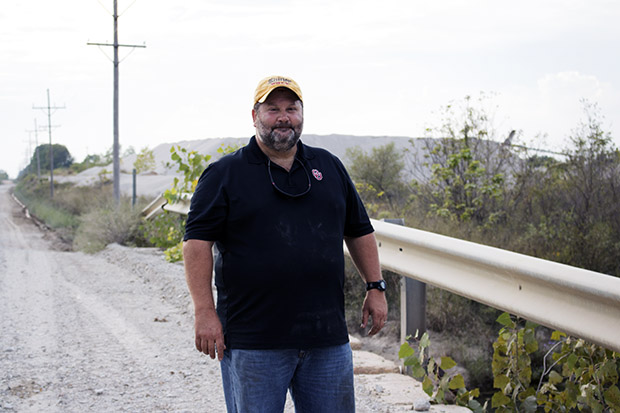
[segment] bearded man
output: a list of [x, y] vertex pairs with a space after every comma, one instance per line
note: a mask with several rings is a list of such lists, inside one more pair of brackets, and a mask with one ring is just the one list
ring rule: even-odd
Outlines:
[[[383, 326], [387, 317], [387, 307], [373, 228], [353, 183], [339, 159], [325, 150], [307, 146], [300, 141], [303, 127], [303, 102], [301, 90], [295, 80], [282, 76], [272, 76], [262, 80], [255, 90], [252, 117], [256, 133], [246, 146], [210, 165], [201, 176], [191, 202], [183, 248], [187, 282], [195, 308], [195, 343], [198, 350], [220, 361], [228, 412], [283, 412], [288, 390], [298, 412], [355, 412], [352, 358], [344, 312], [344, 270], [343, 239], [367, 288], [362, 310], [362, 327], [372, 320], [369, 334], [374, 336]], [[213, 268], [217, 290], [217, 307], [214, 301], [212, 287]], [[219, 253], [214, 263], [212, 250], [214, 243]]]

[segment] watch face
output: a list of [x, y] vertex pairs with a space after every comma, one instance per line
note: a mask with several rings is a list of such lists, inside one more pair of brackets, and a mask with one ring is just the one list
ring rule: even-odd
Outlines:
[[385, 280], [379, 280], [379, 281], [367, 283], [367, 290], [373, 289], [377, 289], [380, 291], [385, 291], [387, 286]]

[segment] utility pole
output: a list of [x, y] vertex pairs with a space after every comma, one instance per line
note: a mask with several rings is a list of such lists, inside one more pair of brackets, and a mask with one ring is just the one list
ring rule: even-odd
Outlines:
[[49, 146], [50, 168], [50, 196], [52, 199], [54, 195], [53, 172], [54, 167], [53, 160], [53, 154], [52, 137], [51, 112], [52, 109], [56, 110], [59, 109], [65, 109], [65, 106], [61, 107], [53, 106], [52, 108], [50, 101], [50, 96], [49, 89], [47, 89], [47, 107], [37, 107], [33, 106], [33, 109], [47, 109], [48, 121]]
[[114, 40], [113, 44], [101, 43], [87, 43], [87, 45], [110, 46], [114, 47], [114, 58], [113, 62], [114, 68], [114, 79], [113, 83], [114, 87], [113, 98], [113, 184], [114, 196], [117, 206], [120, 202], [120, 166], [119, 153], [120, 149], [119, 138], [119, 70], [118, 47], [145, 48], [145, 45], [123, 45], [118, 43], [118, 23], [117, 0], [114, 0], [113, 4], [114, 36]]
[[28, 130], [26, 131], [30, 133], [34, 132], [35, 136], [35, 149], [37, 164], [37, 178], [39, 182], [41, 178], [40, 169], [40, 152], [38, 149], [38, 131], [46, 130], [44, 129], [39, 129], [36, 118], [34, 118], [34, 130]]
[[40, 169], [40, 152], [38, 146], [38, 128], [36, 118], [34, 120], [35, 144], [35, 147], [37, 163], [37, 178], [39, 182], [41, 178]]

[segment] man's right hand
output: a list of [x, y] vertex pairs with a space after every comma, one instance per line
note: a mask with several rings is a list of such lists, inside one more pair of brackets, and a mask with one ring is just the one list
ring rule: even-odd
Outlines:
[[213, 309], [200, 314], [196, 313], [195, 324], [195, 342], [197, 350], [208, 355], [215, 360], [216, 354], [219, 361], [223, 360], [224, 352], [226, 347], [224, 343], [224, 337], [221, 323], [217, 314]]

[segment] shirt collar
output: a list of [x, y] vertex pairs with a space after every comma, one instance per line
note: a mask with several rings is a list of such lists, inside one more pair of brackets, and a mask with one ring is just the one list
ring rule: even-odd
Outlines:
[[[246, 147], [247, 158], [248, 162], [254, 164], [263, 164], [268, 162], [268, 158], [262, 151], [258, 145], [256, 141], [257, 137], [253, 135]], [[311, 147], [309, 147], [302, 143], [301, 138], [297, 144], [296, 158], [301, 159], [309, 160], [314, 158], [315, 156], [314, 152]]]

